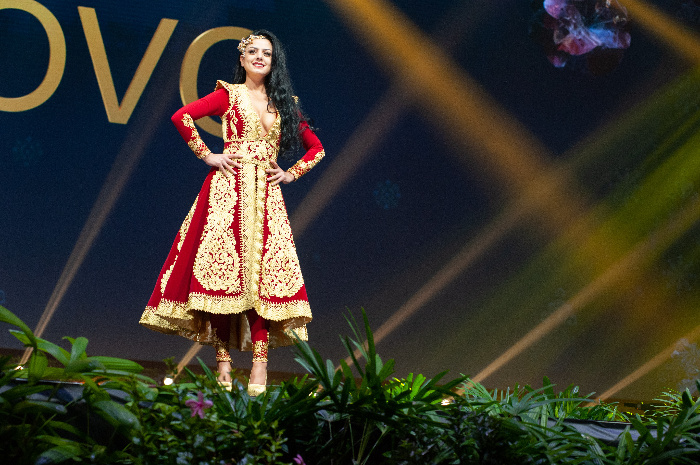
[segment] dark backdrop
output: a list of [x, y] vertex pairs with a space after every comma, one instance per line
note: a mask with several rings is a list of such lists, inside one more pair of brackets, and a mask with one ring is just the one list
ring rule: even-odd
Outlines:
[[[304, 197], [324, 177], [363, 122], [394, 89], [382, 63], [396, 59], [386, 45], [391, 30], [361, 39], [330, 2], [303, 0], [152, 1], [39, 0], [59, 22], [66, 44], [65, 70], [57, 90], [42, 104], [28, 111], [0, 111], [0, 302], [34, 327], [47, 306], [92, 211], [105, 213], [104, 221], [92, 219], [94, 234], [66, 287], [43, 337], [55, 341], [64, 335], [89, 337], [91, 353], [157, 361], [169, 356], [181, 358], [191, 345], [189, 341], [148, 331], [137, 324], [175, 234], [208, 172], [173, 129], [168, 117], [180, 106], [180, 67], [187, 48], [203, 31], [222, 26], [270, 29], [286, 44], [295, 90], [316, 126], [328, 156], [300, 181], [282, 188], [292, 217], [310, 201]], [[349, 333], [343, 314], [364, 307], [376, 329], [449, 263], [458, 249], [476, 238], [504, 211], [513, 197], [448, 135], [456, 115], [437, 117], [423, 106], [407, 105], [370, 148], [368, 160], [353, 169], [349, 181], [295, 238], [315, 319], [309, 326], [311, 343], [326, 357], [337, 361], [346, 355], [337, 336]], [[654, 127], [654, 116], [646, 106], [650, 101], [680, 117], [675, 128], [698, 114], [697, 96], [687, 91], [699, 80], [690, 75], [693, 63], [631, 19], [632, 44], [617, 69], [604, 76], [592, 76], [581, 60], [556, 70], [528, 34], [533, 9], [527, 0], [493, 2], [396, 0], [393, 5], [421, 31], [434, 37], [433, 47], [451, 58], [440, 66], [459, 68], [548, 149], [544, 162], [560, 166], [585, 153], [575, 177], [587, 207], [605, 205], [609, 215], [626, 204], [613, 196], [630, 196], [673, 152], [653, 153], [665, 140], [662, 134], [639, 150], [634, 141], [649, 134], [635, 118], [645, 115]], [[676, 351], [655, 370], [617, 395], [649, 398], [664, 388], [677, 388], [696, 374], [700, 358], [695, 341], [684, 336], [699, 324], [697, 227], [689, 228], [644, 267], [643, 278], [627, 286], [613, 285], [484, 381], [485, 385], [504, 388], [517, 382], [539, 384], [545, 374], [561, 386], [578, 383], [584, 391], [605, 391], [657, 354], [676, 344]], [[515, 225], [378, 344], [380, 355], [397, 360], [397, 374], [478, 373], [536, 325], [578, 293], [590, 279], [559, 262], [562, 245], [541, 220], [531, 219]], [[46, 33], [36, 17], [12, 7], [30, 2], [0, 2], [0, 79], [0, 97], [20, 97], [36, 89], [45, 75], [50, 52]], [[111, 123], [107, 118], [77, 7], [95, 8], [117, 96], [120, 102], [162, 17], [179, 21], [127, 124]], [[200, 65], [198, 95], [213, 91], [216, 79], [230, 80], [238, 43], [228, 39], [209, 48]], [[656, 6], [690, 31], [697, 31], [692, 1], [659, 1]], [[299, 371], [288, 349], [272, 352], [272, 369]], [[685, 200], [697, 194], [697, 171], [673, 190]], [[655, 285], [649, 313], [636, 313], [635, 306], [651, 281]], [[639, 237], [669, 221], [674, 209], [659, 211]], [[19, 345], [5, 330], [0, 333], [0, 348]], [[408, 93], [421, 94], [424, 83], [408, 82]], [[213, 136], [204, 135], [211, 148], [222, 148]], [[247, 367], [249, 355], [242, 355], [234, 364]], [[683, 140], [692, 140], [698, 129], [693, 125]], [[206, 347], [199, 356], [213, 358], [213, 350]], [[674, 93], [680, 78], [691, 82]]]

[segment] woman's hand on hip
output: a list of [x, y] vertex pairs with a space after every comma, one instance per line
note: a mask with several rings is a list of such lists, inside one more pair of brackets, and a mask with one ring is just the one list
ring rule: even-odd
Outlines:
[[279, 167], [277, 163], [273, 161], [269, 161], [272, 168], [264, 170], [268, 176], [267, 181], [273, 185], [277, 185], [281, 182], [288, 184], [294, 181], [295, 179], [293, 175]]
[[237, 160], [241, 159], [243, 155], [233, 154], [217, 154], [211, 153], [202, 159], [208, 165], [216, 168], [225, 175], [228, 176], [234, 173], [234, 168], [240, 168], [243, 166]]

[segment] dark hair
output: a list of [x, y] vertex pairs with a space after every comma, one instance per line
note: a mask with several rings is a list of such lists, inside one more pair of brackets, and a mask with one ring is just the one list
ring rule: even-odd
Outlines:
[[[266, 30], [255, 30], [252, 35], [259, 35], [268, 39], [272, 45], [271, 71], [265, 78], [264, 82], [267, 95], [269, 99], [268, 110], [270, 110], [270, 102], [279, 113], [281, 120], [281, 136], [279, 154], [290, 156], [300, 147], [299, 124], [303, 117], [299, 105], [295, 100], [290, 77], [288, 72], [285, 52], [281, 43], [274, 34]], [[233, 84], [240, 84], [246, 81], [246, 72], [237, 59], [234, 73]]]

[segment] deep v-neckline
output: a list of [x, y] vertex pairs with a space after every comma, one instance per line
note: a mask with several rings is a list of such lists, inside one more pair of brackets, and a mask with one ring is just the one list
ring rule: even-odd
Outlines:
[[256, 116], [258, 126], [260, 130], [260, 134], [262, 138], [267, 138], [270, 133], [273, 129], [279, 118], [279, 112], [275, 112], [275, 118], [272, 124], [269, 129], [266, 129], [263, 124], [262, 119], [260, 115], [257, 111], [253, 103], [253, 99], [251, 95], [250, 91], [247, 86], [243, 85], [248, 102], [249, 107], [254, 115]]

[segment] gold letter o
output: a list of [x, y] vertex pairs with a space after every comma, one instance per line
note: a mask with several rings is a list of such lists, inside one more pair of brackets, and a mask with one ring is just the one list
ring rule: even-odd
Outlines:
[[30, 0], [13, 0], [9, 2], [1, 2], [0, 9], [16, 9], [24, 11], [36, 17], [40, 22], [48, 37], [50, 52], [48, 67], [45, 77], [38, 87], [31, 93], [21, 97], [13, 98], [0, 97], [0, 111], [13, 112], [20, 112], [29, 110], [42, 104], [52, 96], [61, 82], [66, 62], [66, 46], [65, 37], [58, 21], [48, 9], [36, 1]]
[[[197, 92], [197, 81], [200, 64], [205, 52], [213, 45], [223, 40], [235, 40], [239, 41], [244, 37], [248, 36], [252, 32], [250, 29], [238, 27], [218, 27], [204, 32], [195, 39], [188, 48], [182, 61], [180, 80], [180, 93], [183, 104], [191, 103], [199, 98]], [[222, 134], [221, 129], [221, 125], [210, 117], [197, 120], [197, 125], [206, 132], [220, 137]]]

